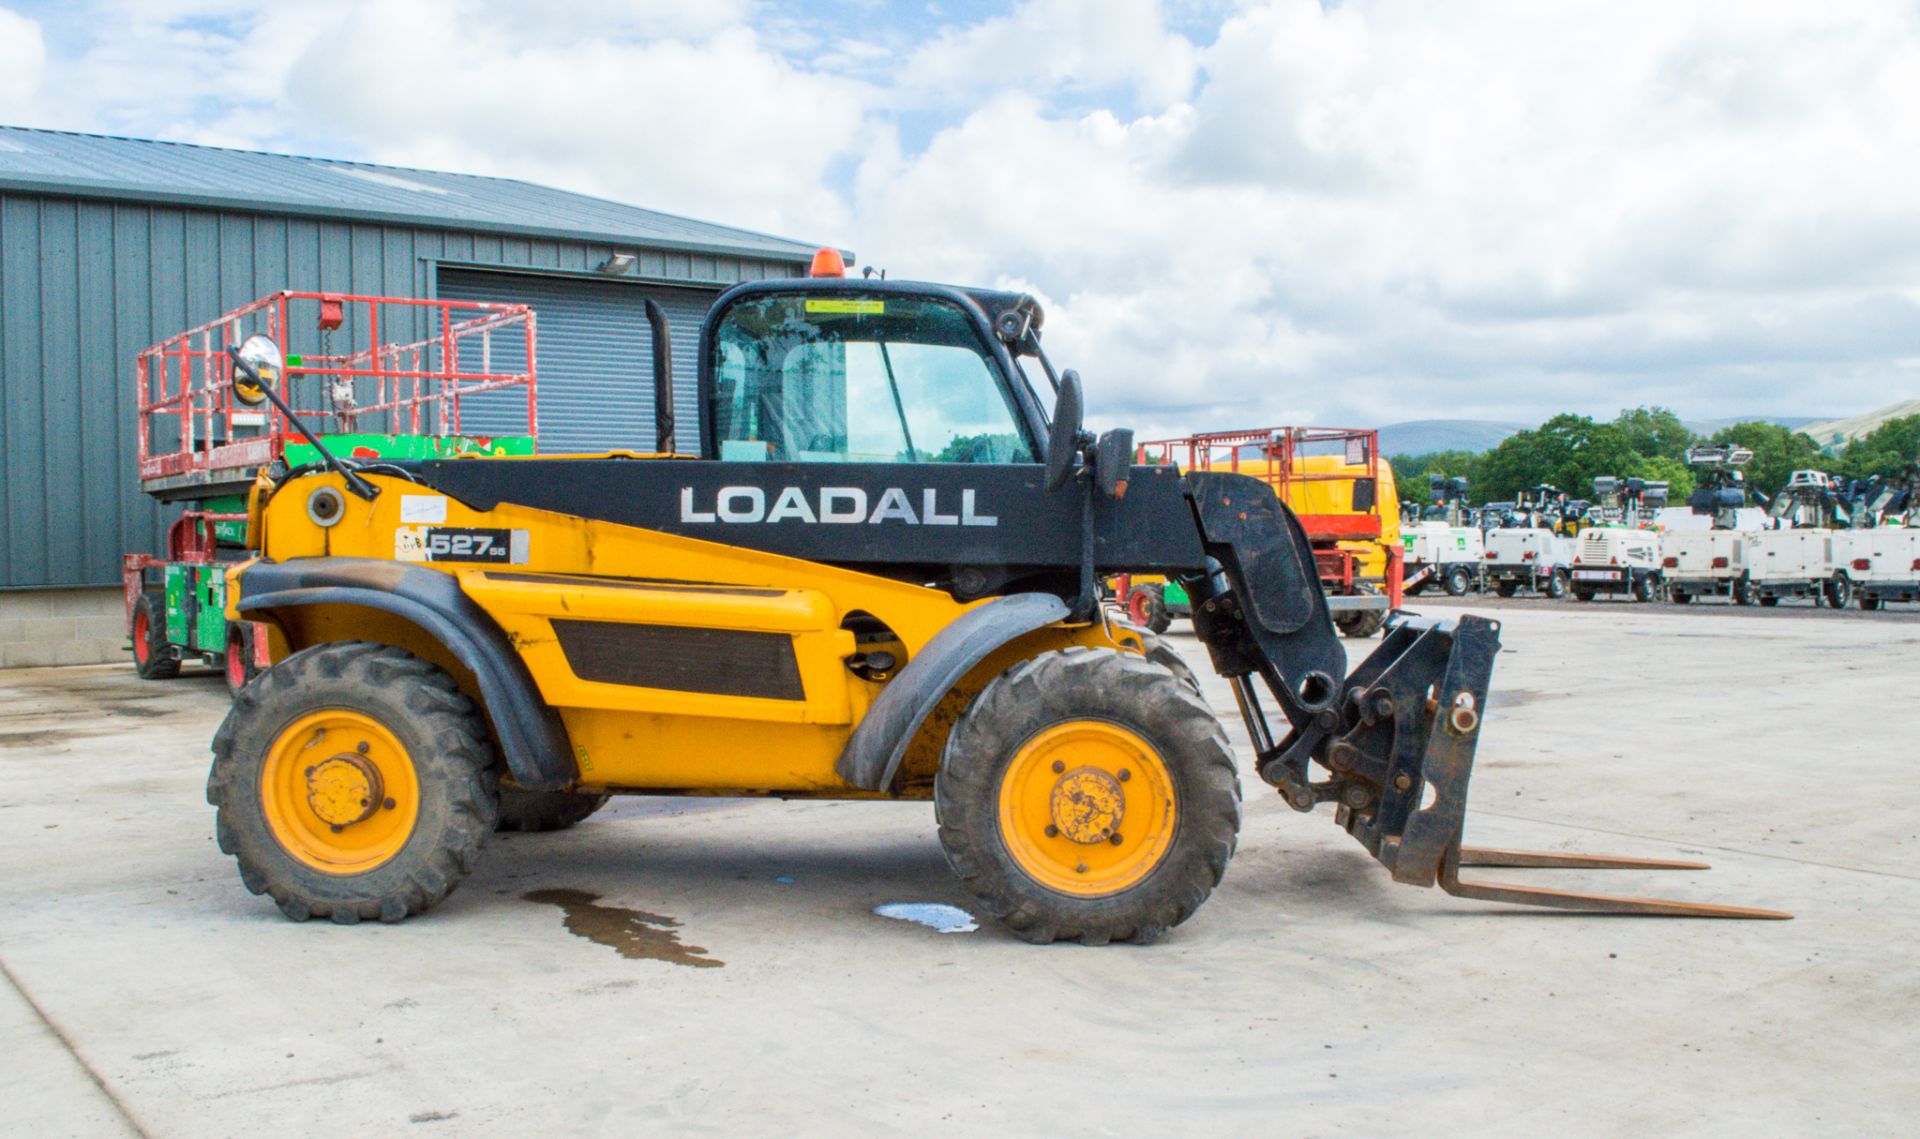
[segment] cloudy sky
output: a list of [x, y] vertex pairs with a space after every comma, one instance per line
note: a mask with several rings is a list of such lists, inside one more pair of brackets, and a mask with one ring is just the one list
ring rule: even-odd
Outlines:
[[1008, 4], [610, 0], [529, 4], [500, 0], [82, 0], [0, 3], [0, 122], [151, 137], [526, 178], [651, 207], [846, 247], [894, 275], [1026, 287], [1049, 302], [1049, 345], [1084, 373], [1098, 418], [1154, 432], [1278, 423], [1374, 423], [1439, 416], [1531, 423], [1561, 409], [1608, 415], [1624, 405], [1663, 403], [1689, 416], [1852, 413], [1920, 394], [1920, 7], [1906, 0], [1434, 3], [1429, 0], [1032, 0]]

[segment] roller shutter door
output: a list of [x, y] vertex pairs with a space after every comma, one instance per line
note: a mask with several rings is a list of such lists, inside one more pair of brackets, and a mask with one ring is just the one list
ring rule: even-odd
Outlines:
[[[662, 287], [565, 277], [444, 269], [437, 276], [437, 294], [441, 299], [527, 304], [536, 313], [537, 393], [541, 453], [616, 450], [654, 450], [651, 335], [643, 307], [647, 298], [663, 306], [671, 329], [676, 414], [676, 450], [695, 453], [699, 445], [697, 366], [700, 324], [719, 290]], [[481, 398], [463, 410], [463, 426], [471, 431], [497, 433], [522, 428], [525, 412]]]

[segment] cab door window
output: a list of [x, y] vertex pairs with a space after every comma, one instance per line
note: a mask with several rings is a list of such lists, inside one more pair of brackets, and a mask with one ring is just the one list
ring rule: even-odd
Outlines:
[[794, 295], [756, 297], [731, 306], [717, 329], [712, 415], [724, 460], [860, 462], [1031, 463], [1035, 455], [1009, 392], [966, 315], [952, 303], [920, 298]]

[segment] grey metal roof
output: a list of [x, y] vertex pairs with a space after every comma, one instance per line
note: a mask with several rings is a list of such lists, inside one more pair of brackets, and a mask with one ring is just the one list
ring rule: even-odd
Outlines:
[[780, 260], [806, 260], [817, 246], [760, 233], [703, 222], [517, 180], [219, 148], [179, 143], [0, 126], [0, 190], [140, 201], [266, 213], [355, 218], [386, 223], [456, 228]]

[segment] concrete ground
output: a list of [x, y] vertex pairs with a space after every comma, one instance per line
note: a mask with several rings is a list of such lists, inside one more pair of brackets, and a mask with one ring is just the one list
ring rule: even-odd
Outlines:
[[[1570, 916], [1467, 901], [1395, 884], [1325, 818], [1300, 817], [1251, 779], [1240, 850], [1222, 886], [1195, 918], [1152, 947], [1028, 947], [993, 927], [949, 934], [873, 914], [885, 902], [970, 903], [942, 862], [929, 805], [625, 800], [568, 834], [504, 837], [444, 907], [398, 927], [295, 925], [246, 891], [214, 844], [203, 792], [207, 742], [227, 703], [217, 678], [144, 684], [119, 667], [0, 672], [0, 1040], [0, 1133], [25, 1135], [490, 1134], [775, 1133], [1384, 1134], [1909, 1134], [1920, 1095], [1920, 838], [1914, 740], [1920, 737], [1920, 619], [1628, 606], [1421, 602], [1423, 609], [1498, 609], [1506, 638], [1480, 759], [1469, 839], [1493, 844], [1707, 859], [1711, 873], [1499, 872], [1529, 881], [1788, 908], [1794, 922], [1749, 923]], [[1223, 684], [1208, 678], [1215, 708], [1232, 709]]]

